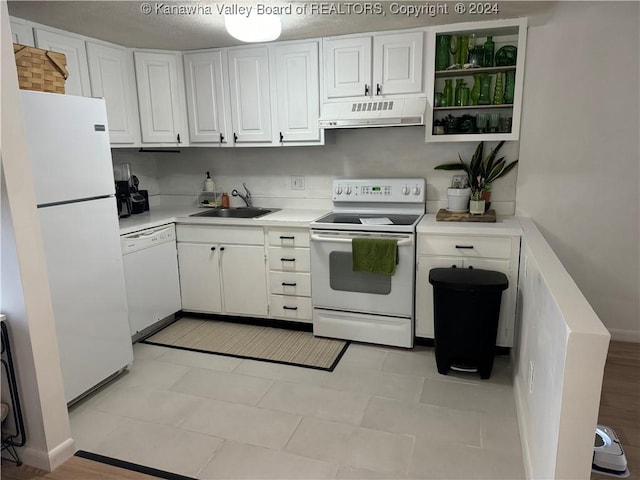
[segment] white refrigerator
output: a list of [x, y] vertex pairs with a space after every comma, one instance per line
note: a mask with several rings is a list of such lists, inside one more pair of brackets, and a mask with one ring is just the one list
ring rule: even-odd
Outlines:
[[70, 403], [132, 362], [133, 354], [128, 322], [127, 304], [107, 118], [104, 100], [57, 94], [22, 91], [24, 121], [47, 265], [66, 399]]

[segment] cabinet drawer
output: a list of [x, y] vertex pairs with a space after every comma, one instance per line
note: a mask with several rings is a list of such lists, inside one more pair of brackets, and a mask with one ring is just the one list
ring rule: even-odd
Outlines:
[[267, 235], [269, 246], [292, 247], [309, 247], [310, 244], [309, 239], [309, 229], [295, 229], [279, 228], [277, 229], [269, 229]]
[[511, 252], [511, 237], [461, 236], [453, 236], [431, 235], [419, 235], [418, 254], [423, 255], [436, 255], [491, 258], [510, 258]]
[[272, 294], [302, 296], [311, 296], [311, 290], [310, 273], [304, 273], [286, 272], [278, 271], [272, 271], [270, 274], [270, 290]]
[[306, 322], [311, 322], [312, 318], [312, 313], [311, 298], [307, 297], [290, 296], [282, 295], [271, 295], [271, 299], [270, 316], [280, 318]]
[[250, 245], [264, 245], [264, 235], [262, 227], [239, 227], [221, 226], [199, 225], [177, 225], [176, 232], [178, 242], [206, 243], [228, 243]]
[[269, 251], [269, 269], [272, 270], [294, 272], [310, 272], [310, 253], [308, 248], [293, 248], [271, 247], [267, 250]]

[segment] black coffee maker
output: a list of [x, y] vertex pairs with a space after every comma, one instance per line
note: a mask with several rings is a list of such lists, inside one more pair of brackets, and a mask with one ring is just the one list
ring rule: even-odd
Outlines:
[[116, 196], [117, 206], [119, 218], [125, 218], [130, 216], [132, 212], [131, 188], [128, 180], [115, 181]]

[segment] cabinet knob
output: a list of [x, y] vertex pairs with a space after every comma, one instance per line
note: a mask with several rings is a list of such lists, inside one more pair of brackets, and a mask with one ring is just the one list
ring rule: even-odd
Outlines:
[[225, 249], [225, 247], [220, 247], [220, 251], [224, 251]]
[[366, 83], [365, 86], [365, 93], [363, 94], [368, 95], [369, 95], [369, 87]]
[[181, 140], [179, 132], [177, 135], [177, 143], [181, 143]]
[[215, 251], [216, 249], [215, 245], [214, 247], [211, 247], [211, 251]]
[[237, 134], [235, 132], [233, 134], [233, 138], [235, 144], [237, 142], [238, 138]]
[[220, 136], [220, 143], [223, 143], [225, 138], [224, 136], [225, 135], [221, 133]]
[[283, 141], [283, 135], [281, 131], [279, 135], [280, 140], [281, 144]]
[[382, 85], [378, 84], [376, 86], [376, 95], [381, 95], [381, 86]]

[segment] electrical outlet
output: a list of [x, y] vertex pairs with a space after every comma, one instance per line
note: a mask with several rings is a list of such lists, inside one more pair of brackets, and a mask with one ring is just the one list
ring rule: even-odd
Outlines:
[[529, 365], [529, 376], [528, 374], [529, 380], [529, 393], [533, 393], [534, 379], [534, 365], [533, 361], [530, 360]]
[[299, 175], [292, 175], [291, 178], [291, 189], [294, 190], [305, 190], [305, 176]]

